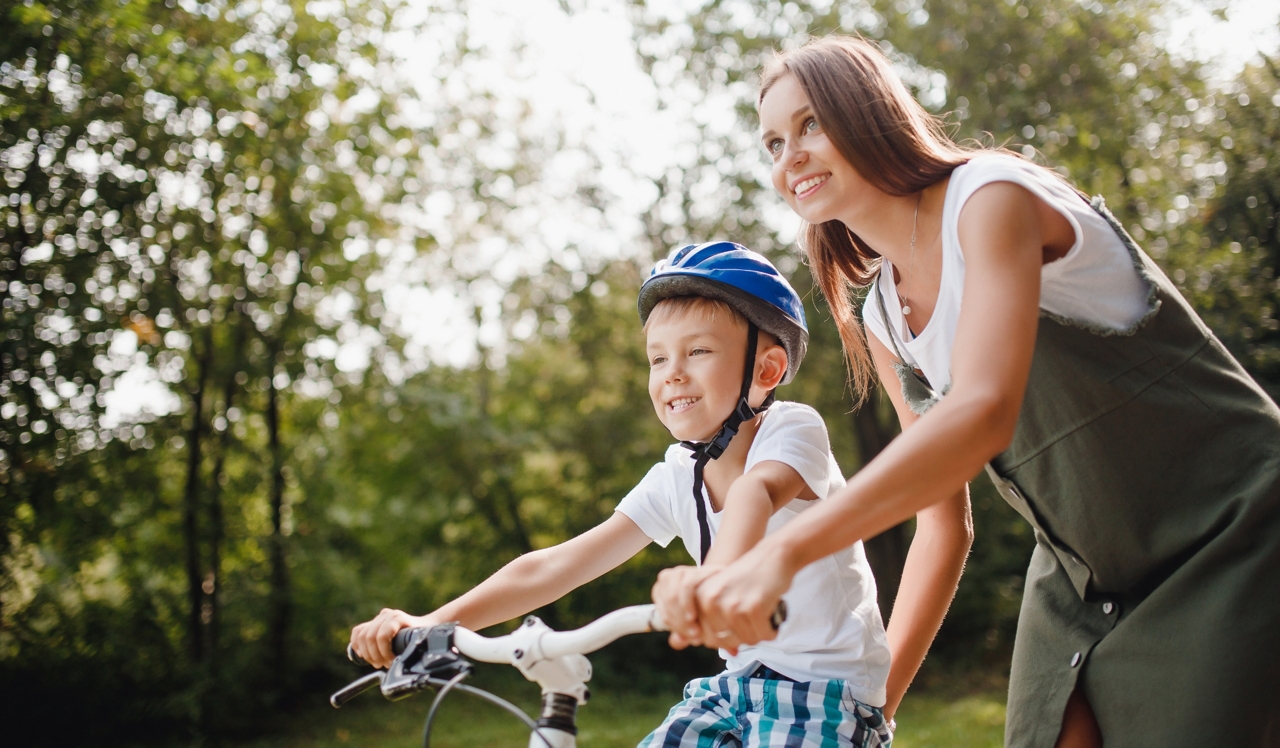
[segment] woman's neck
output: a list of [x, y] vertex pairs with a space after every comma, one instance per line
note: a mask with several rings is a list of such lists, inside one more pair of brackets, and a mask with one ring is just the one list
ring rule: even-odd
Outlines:
[[920, 192], [902, 196], [896, 196], [877, 191], [874, 197], [857, 201], [838, 219], [871, 248], [895, 266], [901, 272], [909, 272], [908, 268], [911, 263], [911, 238], [914, 230], [916, 238], [916, 262], [919, 263], [921, 249], [933, 243], [940, 233], [942, 213], [949, 178], [929, 186]]

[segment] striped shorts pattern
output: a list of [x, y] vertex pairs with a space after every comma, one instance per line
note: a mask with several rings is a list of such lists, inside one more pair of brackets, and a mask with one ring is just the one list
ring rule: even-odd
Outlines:
[[639, 744], [639, 748], [890, 748], [893, 736], [881, 709], [868, 706], [851, 698], [843, 680], [825, 680], [802, 682], [770, 678], [718, 676], [690, 681], [684, 689], [684, 700], [671, 709], [665, 721]]

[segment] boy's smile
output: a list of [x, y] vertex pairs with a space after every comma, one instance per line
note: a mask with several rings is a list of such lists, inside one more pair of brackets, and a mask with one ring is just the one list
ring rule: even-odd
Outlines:
[[647, 328], [647, 354], [650, 364], [649, 392], [657, 415], [675, 438], [685, 441], [704, 441], [713, 437], [735, 407], [741, 390], [747, 334], [746, 326], [735, 320], [715, 319], [709, 314], [692, 311], [659, 316], [651, 320]]

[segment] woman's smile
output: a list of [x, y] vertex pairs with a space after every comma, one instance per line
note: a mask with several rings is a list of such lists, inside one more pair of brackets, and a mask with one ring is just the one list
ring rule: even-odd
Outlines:
[[829, 173], [805, 178], [793, 185], [792, 190], [798, 200], [803, 200], [815, 193], [819, 188], [827, 182], [831, 175]]

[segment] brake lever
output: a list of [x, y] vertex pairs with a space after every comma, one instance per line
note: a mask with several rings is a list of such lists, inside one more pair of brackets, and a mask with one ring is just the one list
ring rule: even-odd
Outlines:
[[[446, 623], [427, 628], [405, 628], [394, 636], [392, 649], [398, 655], [386, 671], [378, 670], [350, 684], [331, 696], [330, 702], [336, 709], [359, 694], [377, 685], [389, 701], [405, 698], [428, 686], [432, 679], [446, 681], [462, 674], [469, 674], [474, 666], [453, 647], [453, 636], [457, 623]], [[362, 665], [369, 665], [348, 644], [347, 657], [351, 662]]]
[[339, 708], [359, 694], [376, 686], [381, 686], [386, 673], [380, 670], [368, 674], [344, 687], [330, 697], [329, 701], [334, 708]]

